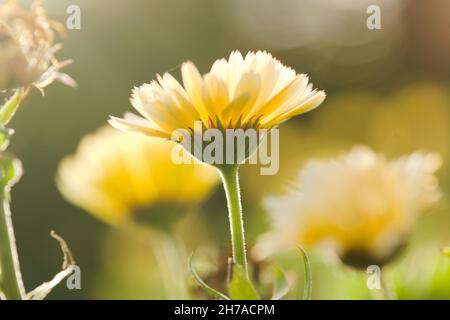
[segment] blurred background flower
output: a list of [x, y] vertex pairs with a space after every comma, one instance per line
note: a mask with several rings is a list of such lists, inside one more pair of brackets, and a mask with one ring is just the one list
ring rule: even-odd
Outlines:
[[127, 135], [108, 126], [99, 129], [96, 133], [88, 135], [83, 138], [75, 154], [62, 160], [58, 171], [57, 184], [64, 196], [70, 201], [91, 213], [103, 221], [114, 224], [125, 223], [128, 218], [143, 219], [135, 215], [144, 215], [146, 210], [164, 207], [187, 211], [191, 207], [195, 206], [209, 194], [217, 182], [217, 174], [213, 168], [202, 164], [189, 165], [183, 164], [178, 165], [173, 163], [171, 154], [174, 143], [153, 138]]
[[[25, 175], [13, 191], [13, 199], [27, 199], [11, 203], [25, 282], [34, 288], [55, 272], [55, 265], [42, 252], [58, 256], [58, 250], [47, 236], [50, 226], [65, 236], [82, 270], [82, 290], [67, 290], [61, 285], [49, 298], [155, 298], [161, 286], [154, 259], [146, 244], [140, 245], [85, 214], [82, 210], [67, 203], [56, 189], [53, 177], [61, 159], [74, 150], [81, 137], [104, 124], [108, 115], [121, 114], [129, 108], [129, 92], [133, 87], [149, 81], [158, 73], [170, 72], [174, 74], [184, 60], [195, 61], [200, 73], [206, 72], [217, 57], [225, 56], [232, 51], [266, 50], [294, 69], [306, 73], [327, 92], [327, 100], [313, 112], [289, 121], [280, 128], [280, 173], [275, 176], [260, 176], [256, 166], [244, 166], [241, 171], [242, 177], [243, 206], [246, 213], [247, 240], [251, 243], [270, 227], [261, 203], [262, 198], [282, 191], [308, 159], [332, 157], [357, 144], [363, 144], [391, 158], [421, 150], [442, 155], [442, 167], [437, 174], [442, 190], [442, 199], [421, 217], [412, 232], [410, 244], [392, 266], [399, 298], [450, 298], [450, 259], [440, 253], [440, 248], [450, 243], [449, 179], [450, 115], [450, 28], [449, 2], [445, 0], [413, 1], [341, 1], [291, 0], [279, 2], [260, 0], [237, 1], [233, 0], [182, 2], [174, 0], [130, 0], [126, 2], [75, 0], [45, 1], [49, 17], [65, 22], [68, 5], [78, 5], [81, 10], [81, 30], [71, 30], [60, 53], [77, 61], [66, 69], [78, 82], [79, 90], [66, 90], [60, 85], [50, 86], [45, 101], [32, 93], [29, 103], [34, 106], [16, 115], [13, 125], [17, 132], [12, 150], [24, 161]], [[313, 250], [312, 255], [314, 298], [362, 299], [370, 297], [365, 282], [365, 275], [328, 261]], [[214, 192], [197, 215], [191, 215], [176, 228], [192, 249], [205, 238], [220, 251], [227, 253], [221, 244], [229, 241], [225, 200], [221, 192]], [[368, 4], [380, 5], [382, 30], [369, 30], [366, 26]], [[198, 227], [192, 232], [193, 222]]]
[[382, 266], [391, 260], [406, 243], [412, 228], [423, 208], [439, 199], [438, 183], [434, 173], [440, 166], [440, 157], [435, 154], [417, 153], [389, 161], [365, 147], [354, 147], [350, 152], [337, 158], [326, 160], [310, 160], [298, 175], [296, 180], [292, 182], [290, 190], [284, 196], [268, 198], [266, 202], [267, 209], [271, 216], [273, 231], [263, 238], [255, 253], [264, 255], [264, 246], [271, 246], [273, 251], [279, 250], [279, 246], [297, 245], [308, 248], [315, 246], [327, 247], [337, 253], [344, 263], [364, 270], [371, 265]]
[[71, 61], [58, 62], [55, 57], [55, 53], [61, 48], [61, 44], [55, 44], [55, 31], [61, 34], [65, 34], [65, 29], [63, 25], [56, 21], [49, 19], [43, 6], [41, 0], [34, 0], [29, 9], [21, 6], [20, 2], [13, 0], [8, 0], [0, 5], [0, 90], [10, 89], [20, 87], [26, 87], [32, 85], [41, 90], [55, 80], [59, 80], [68, 85], [75, 86], [75, 82], [67, 75], [59, 72], [59, 70]]
[[[218, 176], [214, 168], [201, 164], [174, 164], [171, 157], [174, 142], [123, 133], [109, 126], [106, 126], [83, 138], [75, 154], [62, 160], [57, 177], [57, 184], [60, 190], [69, 201], [91, 213], [103, 221], [124, 228], [132, 239], [150, 244], [161, 275], [167, 296], [160, 289], [156, 293], [156, 297], [188, 298], [185, 278], [187, 269], [186, 258], [183, 248], [173, 236], [172, 232], [174, 224], [207, 197], [216, 184]], [[133, 222], [143, 222], [148, 229], [142, 229]], [[120, 278], [121, 271], [117, 267], [115, 276]], [[146, 279], [149, 273], [140, 275]]]
[[[413, 83], [392, 92], [380, 94], [365, 90], [354, 92], [341, 91], [328, 98], [325, 106], [316, 110], [319, 115], [306, 122], [295, 124], [288, 123], [280, 128], [280, 173], [270, 178], [271, 184], [255, 183], [249, 191], [257, 194], [283, 191], [285, 185], [301, 166], [312, 157], [332, 157], [343, 150], [351, 148], [354, 144], [361, 144], [368, 145], [389, 157], [396, 157], [419, 150], [428, 151], [439, 153], [443, 160], [442, 167], [437, 174], [441, 177], [447, 177], [449, 168], [450, 124], [450, 93], [447, 87], [436, 83]], [[266, 177], [260, 177], [254, 168], [248, 168], [247, 173], [253, 181], [260, 181]], [[292, 148], [292, 139], [296, 139], [297, 148]], [[258, 187], [264, 185], [264, 191]]]

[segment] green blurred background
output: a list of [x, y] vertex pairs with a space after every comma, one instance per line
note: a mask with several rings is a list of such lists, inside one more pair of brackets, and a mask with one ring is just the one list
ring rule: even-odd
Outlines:
[[[308, 158], [336, 154], [355, 144], [365, 144], [390, 156], [396, 156], [420, 149], [439, 152], [444, 156], [444, 164], [439, 173], [440, 183], [447, 195], [449, 190], [450, 52], [450, 2], [446, 0], [411, 1], [321, 0], [245, 0], [203, 0], [179, 1], [130, 0], [126, 1], [46, 0], [46, 6], [51, 17], [64, 22], [67, 17], [66, 8], [73, 4], [80, 6], [82, 17], [81, 30], [70, 30], [59, 59], [73, 58], [76, 63], [64, 70], [79, 83], [77, 91], [58, 84], [49, 87], [44, 98], [36, 91], [28, 98], [11, 124], [16, 131], [10, 148], [23, 162], [25, 174], [13, 191], [12, 210], [23, 275], [28, 290], [51, 278], [60, 268], [61, 254], [56, 242], [48, 236], [53, 228], [67, 240], [82, 270], [82, 290], [70, 290], [61, 285], [49, 296], [54, 299], [129, 298], [164, 298], [155, 264], [149, 248], [110, 228], [64, 200], [55, 187], [54, 179], [57, 166], [62, 157], [74, 151], [80, 138], [105, 123], [109, 115], [119, 115], [132, 109], [128, 100], [132, 88], [154, 78], [155, 74], [169, 71], [179, 79], [179, 65], [186, 60], [191, 60], [205, 73], [216, 58], [227, 57], [234, 48], [242, 51], [265, 49], [296, 71], [309, 74], [315, 86], [326, 90], [328, 98], [320, 108], [311, 113], [293, 120], [281, 128], [281, 168], [278, 176], [258, 176], [258, 168], [245, 167], [242, 176], [244, 209], [246, 213], [247, 238], [251, 244], [267, 227], [267, 219], [259, 204], [264, 196], [279, 192]], [[450, 212], [446, 195], [418, 225], [411, 246], [394, 265], [399, 298], [450, 298], [450, 259], [439, 256], [439, 247], [450, 244]], [[314, 298], [368, 298], [364, 275], [322, 260], [319, 255], [313, 255], [314, 275]], [[191, 223], [202, 225], [198, 230], [209, 230], [207, 238], [225, 251], [229, 249], [225, 198], [219, 188], [196, 217], [189, 217]], [[368, 30], [366, 9], [369, 4], [380, 4], [382, 30]]]

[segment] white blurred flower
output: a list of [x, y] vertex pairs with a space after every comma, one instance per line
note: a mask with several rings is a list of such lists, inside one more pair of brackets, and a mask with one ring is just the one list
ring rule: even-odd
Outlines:
[[256, 250], [256, 254], [264, 254], [266, 250], [272, 250], [280, 245], [295, 244], [308, 247], [319, 245], [327, 246], [335, 250], [344, 262], [357, 267], [362, 267], [372, 264], [383, 264], [393, 257], [398, 250], [405, 242], [416, 220], [424, 207], [438, 200], [440, 196], [437, 180], [434, 173], [440, 167], [441, 161], [438, 155], [419, 152], [390, 161], [366, 147], [354, 147], [350, 152], [335, 159], [310, 161], [299, 174], [295, 187], [282, 197], [267, 199], [266, 204], [272, 218], [273, 228], [271, 232], [263, 237]]

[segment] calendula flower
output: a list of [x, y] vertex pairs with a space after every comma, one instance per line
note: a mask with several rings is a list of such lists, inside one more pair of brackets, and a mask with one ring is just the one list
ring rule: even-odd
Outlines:
[[33, 86], [41, 90], [54, 81], [58, 80], [70, 86], [75, 86], [75, 82], [68, 76], [59, 72], [60, 69], [70, 63], [70, 59], [59, 63], [55, 58], [55, 54], [62, 46], [55, 43], [55, 32], [64, 33], [64, 27], [56, 21], [49, 20], [42, 5], [42, 1], [34, 1], [29, 10], [24, 8], [16, 1], [9, 0], [0, 5], [0, 90], [10, 89], [15, 88]]
[[[243, 222], [238, 179], [238, 167], [255, 152], [265, 133], [288, 119], [311, 110], [321, 104], [325, 98], [325, 92], [315, 90], [305, 74], [298, 74], [292, 69], [284, 65], [267, 52], [249, 52], [244, 58], [239, 51], [233, 51], [228, 60], [220, 59], [215, 62], [208, 73], [202, 76], [192, 62], [186, 62], [181, 65], [182, 85], [171, 74], [157, 75], [157, 80], [134, 89], [131, 99], [132, 104], [142, 117], [127, 113], [123, 119], [114, 117], [109, 120], [111, 125], [123, 131], [140, 133], [145, 135], [175, 140], [200, 161], [215, 165], [220, 173], [227, 197], [233, 254], [233, 261], [237, 268], [241, 267], [248, 278]], [[245, 139], [241, 139], [243, 131], [258, 134], [246, 145]], [[212, 129], [208, 133], [215, 133], [215, 140], [204, 139], [203, 129]], [[212, 144], [214, 152], [209, 153], [195, 152], [205, 146], [205, 140], [210, 148]], [[229, 131], [236, 131], [240, 137], [233, 136], [229, 139]], [[245, 141], [236, 147], [235, 140]], [[192, 139], [195, 146], [192, 150]]]
[[91, 213], [100, 219], [113, 224], [120, 223], [129, 218], [141, 209], [150, 209], [161, 205], [176, 206], [187, 208], [194, 205], [203, 200], [216, 184], [218, 178], [214, 169], [201, 164], [189, 165], [175, 165], [171, 160], [171, 154], [172, 144], [158, 139], [139, 137], [131, 139], [125, 134], [108, 126], [100, 128], [97, 132], [88, 135], [82, 139], [75, 154], [63, 159], [59, 167], [57, 178], [57, 184], [60, 190], [67, 199]]
[[126, 131], [142, 133], [146, 135], [167, 138], [171, 138], [173, 132], [178, 129], [187, 129], [194, 132], [194, 121], [201, 121], [204, 128], [242, 128], [269, 129], [295, 116], [313, 109], [322, 103], [325, 98], [325, 92], [315, 90], [305, 74], [298, 74], [292, 69], [286, 66], [266, 52], [249, 52], [244, 58], [239, 51], [233, 51], [228, 60], [222, 59], [216, 61], [209, 72], [202, 76], [192, 62], [186, 62], [181, 65], [182, 86], [174, 77], [167, 73], [162, 76], [157, 76], [157, 80], [134, 89], [130, 102], [143, 118], [130, 115], [126, 115], [123, 119], [111, 117], [110, 123], [117, 128]]
[[391, 259], [405, 243], [410, 232], [422, 209], [437, 200], [440, 195], [435, 171], [440, 167], [440, 159], [438, 155], [418, 152], [390, 161], [366, 147], [354, 147], [350, 152], [335, 159], [310, 161], [300, 173], [293, 189], [284, 196], [267, 200], [266, 204], [273, 222], [273, 230], [260, 243], [259, 250], [263, 250], [276, 243], [293, 243], [307, 247], [319, 245], [330, 246], [340, 256], [344, 263], [358, 267], [366, 267], [371, 264], [382, 265]]

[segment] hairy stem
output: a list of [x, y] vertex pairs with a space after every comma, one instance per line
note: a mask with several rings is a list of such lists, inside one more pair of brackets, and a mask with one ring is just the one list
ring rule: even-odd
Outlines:
[[16, 246], [9, 205], [5, 188], [0, 193], [0, 252], [1, 287], [4, 295], [7, 299], [14, 300], [22, 300], [25, 295], [19, 264]]
[[239, 166], [237, 165], [226, 165], [218, 168], [221, 176], [227, 199], [232, 245], [233, 261], [243, 267], [246, 274], [248, 275], [247, 260], [246, 255], [244, 231], [243, 222], [241, 201], [240, 197], [239, 178], [238, 172]]

